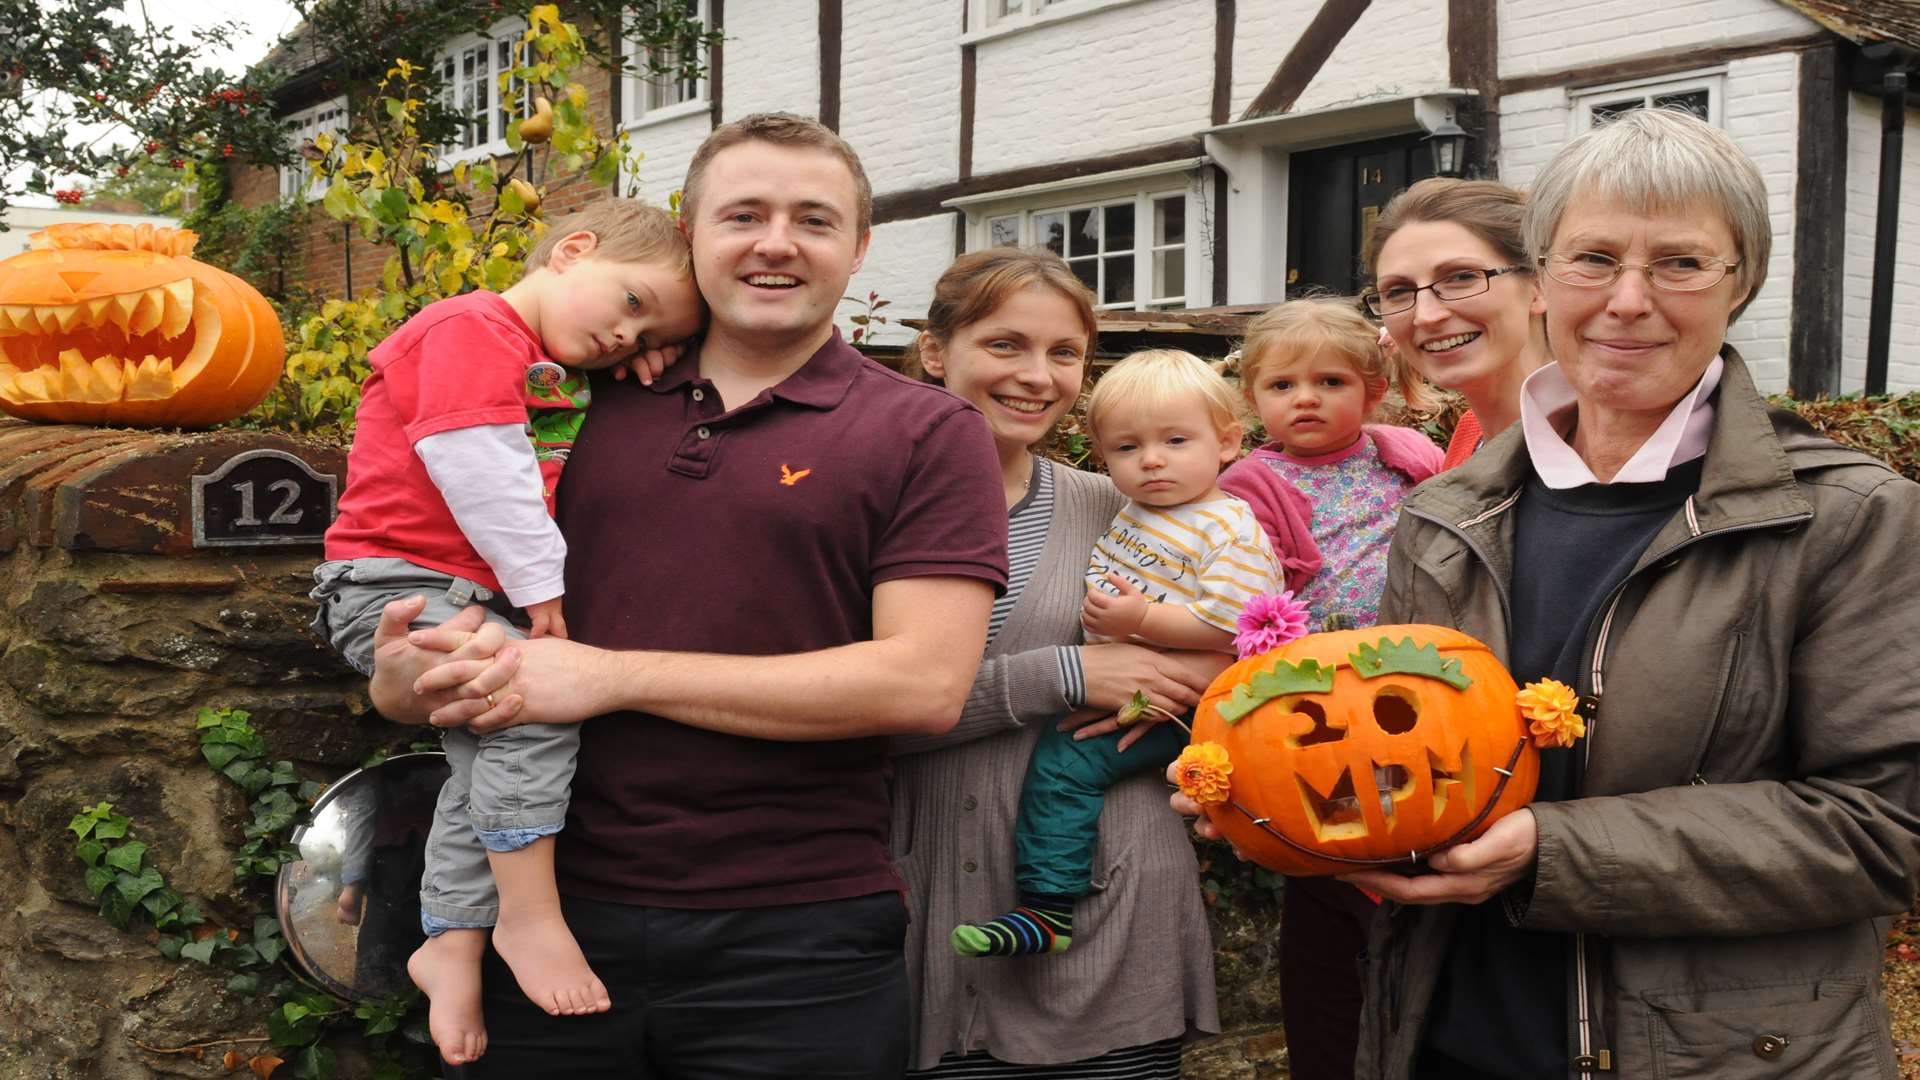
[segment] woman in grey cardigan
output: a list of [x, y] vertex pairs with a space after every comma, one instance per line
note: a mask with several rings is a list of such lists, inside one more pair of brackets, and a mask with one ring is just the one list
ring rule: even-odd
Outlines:
[[1177, 1078], [1182, 1036], [1218, 1030], [1211, 951], [1192, 849], [1156, 775], [1137, 777], [1108, 792], [1092, 893], [1075, 908], [1076, 947], [1062, 954], [1010, 959], [960, 959], [948, 947], [945, 931], [971, 914], [1005, 907], [1014, 897], [1013, 823], [1023, 775], [1041, 725], [1106, 717], [1140, 689], [1158, 706], [1184, 713], [1228, 660], [1225, 655], [1164, 653], [1128, 644], [1079, 645], [1084, 572], [1090, 548], [1124, 501], [1107, 478], [1051, 463], [1031, 450], [1076, 403], [1095, 331], [1092, 297], [1061, 258], [1043, 250], [999, 248], [965, 254], [940, 278], [916, 355], [923, 373], [973, 403], [985, 415], [998, 447], [1009, 515], [1010, 588], [993, 610], [986, 653], [960, 723], [946, 736], [896, 740], [892, 849], [909, 889], [908, 967], [913, 990], [914, 1076], [1081, 1077], [1092, 1064], [1140, 1077]]

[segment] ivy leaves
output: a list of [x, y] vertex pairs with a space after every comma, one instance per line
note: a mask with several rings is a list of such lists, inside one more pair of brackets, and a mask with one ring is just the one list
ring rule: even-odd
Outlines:
[[[101, 901], [101, 914], [117, 927], [128, 930], [139, 916], [152, 923], [155, 948], [166, 959], [204, 965], [230, 973], [225, 988], [232, 994], [264, 997], [270, 1007], [264, 1019], [275, 1054], [229, 1054], [228, 1069], [250, 1066], [257, 1075], [327, 1080], [337, 1068], [333, 1049], [321, 1044], [344, 1023], [357, 1021], [374, 1054], [374, 1080], [408, 1080], [425, 1076], [430, 1042], [419, 992], [409, 989], [380, 1000], [349, 1004], [308, 983], [286, 967], [291, 949], [272, 910], [254, 915], [246, 928], [211, 926], [193, 903], [186, 902], [149, 860], [150, 846], [132, 836], [133, 822], [105, 801], [78, 812], [67, 827], [75, 834], [75, 858], [84, 865], [88, 891]], [[288, 841], [323, 785], [300, 779], [290, 761], [267, 761], [267, 746], [244, 710], [202, 708], [195, 714], [194, 729], [206, 764], [250, 797], [246, 842], [234, 855], [234, 877], [243, 883], [277, 875], [280, 865], [299, 857]]]
[[77, 814], [67, 827], [76, 834], [75, 858], [85, 865], [85, 883], [90, 895], [100, 901], [100, 914], [118, 929], [129, 929], [136, 915], [143, 913], [157, 932], [194, 926], [204, 921], [197, 908], [169, 887], [159, 869], [146, 863], [147, 844], [128, 838], [131, 819], [114, 811], [111, 803], [101, 802]]
[[266, 762], [266, 745], [250, 723], [250, 714], [243, 710], [201, 708], [195, 719], [203, 758], [215, 770], [253, 797], [249, 807], [251, 819], [244, 829], [245, 842], [234, 854], [234, 876], [240, 882], [256, 876], [273, 877], [284, 863], [295, 861], [299, 854], [283, 841], [323, 786], [298, 778], [290, 761]]

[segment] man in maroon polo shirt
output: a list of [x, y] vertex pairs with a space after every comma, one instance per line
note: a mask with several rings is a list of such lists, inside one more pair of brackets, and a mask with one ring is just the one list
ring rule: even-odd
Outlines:
[[614, 1001], [610, 1013], [551, 1018], [524, 998], [496, 956], [484, 971], [488, 1051], [462, 1076], [898, 1077], [907, 1061], [903, 886], [888, 858], [887, 734], [943, 731], [956, 720], [982, 650], [993, 594], [1006, 583], [1004, 505], [985, 422], [962, 400], [866, 361], [832, 329], [834, 310], [869, 243], [871, 191], [854, 151], [823, 126], [791, 115], [751, 116], [715, 130], [690, 162], [681, 211], [712, 320], [696, 361], [679, 363], [649, 387], [632, 380], [600, 384], [560, 492], [559, 520], [567, 541], [567, 619], [574, 639], [502, 643], [468, 619], [406, 638], [411, 607], [395, 604], [385, 616], [372, 697], [387, 716], [492, 729], [510, 723], [587, 721], [556, 866], [567, 922]]

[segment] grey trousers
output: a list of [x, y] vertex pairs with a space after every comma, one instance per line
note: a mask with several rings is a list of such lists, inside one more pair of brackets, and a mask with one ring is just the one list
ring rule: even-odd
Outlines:
[[[443, 744], [452, 771], [440, 794], [428, 840], [421, 889], [422, 923], [429, 935], [451, 928], [491, 927], [498, 921], [498, 899], [487, 860], [487, 851], [514, 851], [563, 828], [579, 742], [579, 725], [521, 725], [478, 737], [463, 728], [445, 729]], [[314, 571], [316, 586], [310, 595], [321, 604], [313, 625], [357, 670], [372, 675], [373, 637], [383, 606], [394, 600], [424, 594], [428, 603], [413, 625], [417, 628], [440, 624], [475, 602], [487, 608], [487, 620], [501, 625], [511, 637], [524, 639], [527, 631], [514, 621], [521, 613], [486, 587], [390, 557], [323, 562]]]

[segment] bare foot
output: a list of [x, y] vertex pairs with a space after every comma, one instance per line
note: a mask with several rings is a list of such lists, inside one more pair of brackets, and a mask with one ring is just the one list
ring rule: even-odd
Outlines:
[[481, 959], [488, 937], [483, 929], [455, 929], [429, 938], [410, 957], [406, 966], [412, 981], [430, 999], [429, 1032], [444, 1061], [459, 1066], [478, 1060], [486, 1049], [487, 1040], [481, 1004]]
[[557, 904], [526, 905], [515, 910], [503, 906], [493, 936], [493, 947], [507, 963], [527, 997], [551, 1015], [579, 1015], [607, 1011], [612, 1003], [607, 990], [591, 969], [566, 924]]

